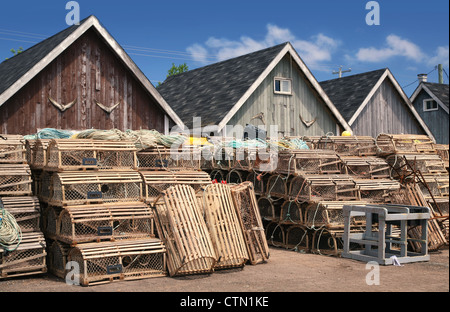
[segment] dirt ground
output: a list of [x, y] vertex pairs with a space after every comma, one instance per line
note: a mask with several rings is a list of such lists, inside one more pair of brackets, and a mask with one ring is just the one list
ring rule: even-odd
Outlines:
[[76, 293], [125, 292], [182, 293], [186, 292], [195, 293], [207, 292], [212, 293], [260, 293], [281, 292], [285, 293], [296, 292], [449, 292], [449, 248], [430, 253], [431, 260], [427, 262], [418, 262], [406, 264], [402, 266], [379, 266], [379, 285], [367, 285], [366, 276], [373, 276], [373, 268], [365, 268], [367, 263], [333, 256], [303, 253], [287, 250], [281, 248], [271, 247], [270, 259], [267, 263], [255, 265], [247, 265], [241, 269], [232, 269], [217, 271], [212, 274], [182, 277], [162, 277], [131, 281], [119, 281], [111, 283], [88, 287], [68, 285], [63, 280], [49, 274], [4, 280], [0, 281], [0, 292], [31, 292], [46, 293], [59, 292]]

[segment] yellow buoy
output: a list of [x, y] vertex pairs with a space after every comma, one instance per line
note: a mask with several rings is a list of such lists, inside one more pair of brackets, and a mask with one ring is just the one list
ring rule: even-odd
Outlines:
[[352, 136], [352, 133], [348, 131], [344, 131], [342, 134], [342, 136], [347, 136], [345, 137]]

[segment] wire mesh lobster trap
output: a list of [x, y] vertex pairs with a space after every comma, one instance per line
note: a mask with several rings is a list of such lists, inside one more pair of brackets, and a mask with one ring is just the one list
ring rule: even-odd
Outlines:
[[226, 176], [226, 182], [229, 184], [239, 184], [245, 181], [247, 176], [248, 172], [236, 169], [231, 169]]
[[231, 169], [235, 169], [239, 170], [248, 171], [252, 170], [257, 158], [258, 149], [255, 147], [240, 147], [234, 149], [233, 159], [230, 161], [230, 165]]
[[166, 265], [166, 249], [162, 241], [156, 238], [150, 238], [137, 240], [132, 239], [114, 242], [88, 243], [78, 245], [70, 250], [68, 256], [68, 260], [77, 263], [77, 267], [80, 271], [73, 270], [73, 279], [78, 282], [83, 286], [91, 286], [118, 281], [143, 279], [167, 276]]
[[203, 171], [179, 171], [175, 172], [161, 171], [141, 171], [140, 173], [144, 182], [144, 201], [152, 205], [165, 190], [172, 186], [184, 184], [192, 187], [196, 193], [198, 191], [203, 187], [211, 183], [211, 178], [209, 174]]
[[285, 248], [286, 246], [286, 232], [287, 226], [285, 225], [279, 224], [278, 222], [272, 221], [267, 224], [265, 228], [266, 238], [268, 242], [268, 245], [275, 247], [281, 247]]
[[[449, 174], [424, 174], [420, 179], [421, 183], [419, 183], [421, 191], [426, 199], [439, 198], [449, 198]], [[419, 178], [417, 176], [417, 181]]]
[[377, 180], [369, 179], [354, 179], [355, 187], [359, 190], [361, 199], [362, 200], [368, 203], [376, 203], [381, 204], [385, 203], [388, 199], [390, 192], [400, 189], [400, 184], [398, 181], [389, 179], [375, 179]]
[[344, 156], [340, 158], [343, 165], [343, 169], [342, 173], [345, 174], [355, 176], [359, 178], [369, 179], [386, 178], [390, 178], [390, 167], [387, 161], [383, 158], [372, 156], [363, 157], [357, 156]]
[[231, 193], [233, 200], [242, 228], [249, 258], [249, 262], [253, 265], [267, 261], [269, 257], [269, 251], [267, 241], [265, 236], [264, 229], [253, 186], [252, 182], [244, 182], [241, 184], [231, 186]]
[[279, 219], [279, 223], [284, 224], [303, 224], [304, 222], [304, 210], [302, 206], [299, 202], [292, 200], [285, 200], [281, 206], [280, 214]]
[[214, 269], [222, 269], [239, 267], [243, 267], [249, 258], [243, 232], [236, 208], [234, 204], [229, 185], [216, 183], [206, 187], [203, 192], [203, 209], [205, 214], [205, 218], [212, 242], [215, 249], [218, 260], [215, 264]]
[[23, 233], [22, 236], [21, 242], [15, 250], [5, 253], [4, 249], [0, 246], [0, 279], [13, 277], [39, 274], [47, 272], [46, 257], [46, 244], [44, 236], [41, 232], [31, 232], [27, 233]]
[[68, 271], [66, 267], [68, 261], [67, 257], [71, 247], [64, 243], [55, 240], [51, 242], [50, 246], [48, 248], [48, 254], [47, 261], [48, 271], [54, 275], [60, 278], [64, 279]]
[[287, 228], [285, 236], [285, 248], [295, 251], [301, 251], [308, 252], [310, 249], [310, 234], [307, 228], [303, 225], [292, 225]]
[[277, 221], [280, 219], [281, 211], [281, 207], [284, 202], [283, 200], [277, 199], [272, 198], [267, 196], [260, 196], [257, 202], [258, 204], [259, 213], [262, 219], [262, 220], [269, 221]]
[[267, 184], [266, 195], [271, 197], [280, 198], [286, 198], [288, 195], [290, 181], [293, 180], [293, 176], [287, 176], [279, 174], [272, 174], [268, 180]]
[[348, 175], [343, 175], [304, 175], [295, 177], [290, 183], [289, 198], [295, 200], [303, 202], [340, 201], [359, 200], [360, 198], [359, 189], [356, 188], [352, 177]]
[[326, 149], [334, 151], [341, 156], [373, 156], [377, 155], [377, 150], [376, 141], [373, 137], [367, 136], [351, 136], [347, 137], [343, 136], [323, 136], [321, 137], [312, 137], [311, 141], [313, 144], [315, 149]]
[[216, 263], [218, 259], [207, 227], [203, 216], [203, 212], [196, 197], [194, 189], [187, 185], [175, 185], [164, 191], [162, 198], [155, 203], [155, 224], [159, 238], [163, 240], [167, 250], [167, 263], [168, 271], [170, 276], [180, 276], [198, 274], [209, 274], [213, 272]]
[[121, 203], [65, 207], [59, 215], [57, 222], [57, 227], [56, 238], [60, 241], [72, 245], [90, 242], [98, 242], [106, 240], [140, 239], [145, 238], [155, 237], [154, 232], [153, 212], [149, 206], [141, 202], [133, 203]]
[[270, 175], [268, 175], [254, 171], [252, 171], [247, 175], [246, 180], [247, 181], [252, 183], [254, 188], [254, 191], [256, 195], [264, 195], [266, 192], [266, 186], [270, 177]]
[[0, 196], [32, 196], [32, 186], [33, 182], [31, 178], [31, 171], [29, 166], [25, 164], [0, 164]]
[[386, 156], [391, 154], [414, 153], [427, 153], [436, 154], [437, 152], [435, 148], [434, 143], [431, 138], [425, 135], [409, 134], [381, 134], [376, 138], [376, 142], [378, 149], [378, 155], [382, 156]]
[[28, 196], [26, 197], [6, 197], [0, 198], [0, 204], [3, 204], [4, 209], [6, 209], [15, 219], [22, 233], [31, 232], [37, 232], [41, 231], [40, 226], [40, 221], [41, 211], [38, 197], [32, 196]]
[[47, 238], [52, 239], [57, 239], [57, 229], [58, 219], [60, 214], [62, 210], [62, 207], [52, 206], [47, 206], [43, 212], [43, 223], [42, 230]]
[[134, 142], [122, 141], [94, 140], [73, 139], [54, 139], [49, 142], [46, 151], [47, 160], [44, 169], [48, 171], [55, 171], [59, 172], [91, 169], [100, 170], [133, 170], [137, 169], [137, 165], [136, 154], [137, 150]]
[[55, 173], [52, 177], [52, 195], [49, 204], [56, 206], [81, 205], [92, 203], [129, 202], [142, 201], [142, 195], [143, 181], [141, 175], [135, 171], [120, 171], [116, 172], [100, 171], [91, 171], [89, 172], [73, 172]]
[[434, 146], [435, 148], [437, 153], [443, 161], [445, 166], [447, 169], [448, 171], [449, 165], [449, 144], [435, 144]]
[[410, 175], [418, 170], [423, 174], [444, 174], [448, 173], [444, 162], [439, 155], [435, 154], [394, 154], [396, 155], [391, 155], [386, 158], [387, 163], [393, 168], [392, 173], [392, 177], [397, 178], [404, 177]]
[[317, 149], [315, 150], [284, 150], [279, 152], [278, 157], [278, 164], [276, 170], [277, 173], [290, 175], [311, 174], [337, 174], [341, 173], [342, 162], [334, 151], [328, 150], [321, 150]]
[[139, 170], [155, 171], [156, 170], [200, 170], [202, 165], [202, 151], [200, 147], [187, 145], [176, 149], [158, 145], [158, 146], [150, 148], [137, 152], [138, 166]]
[[27, 163], [25, 141], [23, 136], [17, 135], [8, 135], [0, 134], [0, 164], [9, 163], [7, 164], [20, 163]]
[[32, 148], [32, 150], [30, 150], [30, 154], [31, 159], [29, 163], [30, 167], [34, 170], [43, 170], [46, 165], [47, 159], [47, 147], [51, 140], [49, 139], [37, 139], [39, 140], [35, 140], [31, 145], [30, 143], [30, 149]]

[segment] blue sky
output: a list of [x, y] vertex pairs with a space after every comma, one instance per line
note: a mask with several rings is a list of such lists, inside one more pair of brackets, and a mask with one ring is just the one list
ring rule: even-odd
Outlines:
[[[449, 2], [444, 0], [422, 1], [412, 0], [379, 0], [380, 14], [380, 25], [367, 26], [366, 15], [371, 11], [366, 8], [367, 0], [268, 1], [264, 0], [252, 1], [236, 0], [218, 1], [145, 1], [131, 0], [125, 1], [79, 0], [81, 19], [94, 14], [113, 36], [125, 49], [153, 84], [164, 80], [171, 65], [185, 63], [192, 69], [290, 40], [318, 81], [338, 78], [332, 72], [343, 66], [344, 70], [351, 68], [353, 74], [389, 67], [408, 96], [412, 93], [417, 85], [417, 74], [430, 72], [429, 81], [437, 82], [438, 74], [435, 65], [444, 64], [444, 82], [448, 84], [449, 62]], [[20, 2], [2, 1], [0, 8], [0, 60], [11, 56], [10, 48], [26, 48], [66, 28], [67, 0], [53, 0], [31, 1], [25, 0]]]

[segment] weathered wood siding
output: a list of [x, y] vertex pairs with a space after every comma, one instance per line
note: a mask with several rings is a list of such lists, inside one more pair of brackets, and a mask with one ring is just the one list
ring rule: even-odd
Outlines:
[[354, 135], [377, 137], [380, 133], [395, 134], [425, 134], [425, 132], [400, 96], [391, 82], [387, 79], [385, 79], [353, 124], [351, 125]]
[[[336, 133], [336, 125], [338, 122], [324, 102], [319, 96], [295, 62], [291, 58], [288, 53], [279, 63], [249, 98], [228, 123], [231, 126], [240, 125], [244, 127], [248, 124], [259, 126], [263, 125], [260, 120], [252, 120], [250, 119], [263, 111], [267, 130], [271, 125], [278, 125], [279, 136], [307, 136], [324, 135], [328, 133]], [[274, 93], [274, 77], [288, 78], [292, 79], [292, 95], [282, 95]], [[310, 128], [306, 127], [300, 119], [300, 114], [306, 122], [317, 118], [317, 120]]]
[[438, 104], [438, 110], [434, 111], [423, 111], [423, 101], [427, 99], [432, 99], [430, 95], [426, 91], [422, 90], [415, 99], [413, 104], [416, 110], [419, 114], [425, 123], [433, 134], [438, 144], [449, 144], [449, 114]]
[[[94, 128], [99, 129], [110, 129], [115, 128], [123, 131], [129, 129], [155, 129], [159, 131], [164, 131], [164, 120], [165, 112], [128, 69], [115, 55], [97, 34], [95, 30], [90, 29], [10, 99], [0, 107], [0, 133], [19, 134], [23, 135], [36, 133], [38, 129], [49, 128], [79, 130]], [[49, 96], [59, 103], [68, 104], [77, 98], [77, 103], [72, 107], [63, 113], [50, 103]], [[121, 103], [110, 115], [94, 103], [94, 99], [108, 107]]]

